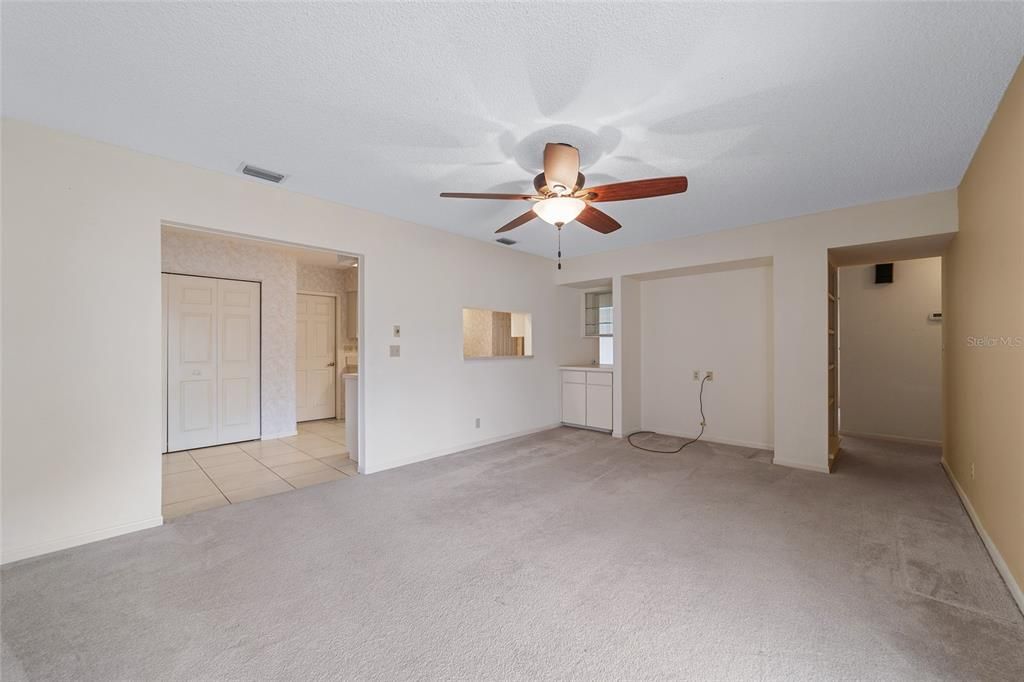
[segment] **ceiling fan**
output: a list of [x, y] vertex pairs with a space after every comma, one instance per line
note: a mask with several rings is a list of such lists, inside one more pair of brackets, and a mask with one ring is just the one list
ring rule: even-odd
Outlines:
[[534, 202], [531, 209], [499, 228], [495, 233], [503, 233], [525, 224], [538, 217], [556, 227], [560, 231], [564, 225], [574, 220], [602, 234], [608, 234], [620, 228], [622, 224], [591, 204], [597, 202], [616, 201], [648, 198], [685, 192], [689, 183], [684, 175], [622, 182], [586, 188], [584, 175], [580, 171], [579, 151], [574, 147], [564, 143], [549, 143], [544, 146], [543, 171], [534, 178], [535, 194], [473, 193], [444, 192], [439, 196], [447, 198], [514, 200]]

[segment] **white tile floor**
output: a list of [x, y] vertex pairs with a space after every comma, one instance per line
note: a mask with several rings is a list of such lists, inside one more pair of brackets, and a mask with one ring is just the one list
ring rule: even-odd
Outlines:
[[344, 421], [323, 420], [298, 424], [298, 436], [274, 440], [260, 440], [167, 454], [163, 456], [163, 518], [168, 520], [191, 513], [233, 503], [237, 503], [298, 488], [356, 475], [356, 463], [349, 458], [345, 443]]

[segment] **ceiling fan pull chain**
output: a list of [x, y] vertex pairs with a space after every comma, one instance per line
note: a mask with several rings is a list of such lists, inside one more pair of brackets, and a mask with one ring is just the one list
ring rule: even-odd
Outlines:
[[561, 249], [561, 235], [562, 227], [558, 225], [557, 229], [558, 241], [558, 249], [557, 254], [558, 260], [557, 265], [557, 269], [560, 270], [562, 269], [561, 262], [560, 263], [562, 254]]

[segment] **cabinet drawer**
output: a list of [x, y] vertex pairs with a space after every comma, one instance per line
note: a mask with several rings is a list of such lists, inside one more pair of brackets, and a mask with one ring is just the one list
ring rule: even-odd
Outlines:
[[609, 372], [586, 372], [586, 384], [593, 385], [612, 386], [612, 374]]
[[586, 383], [586, 377], [587, 373], [582, 371], [562, 371], [562, 383], [569, 383], [582, 384]]

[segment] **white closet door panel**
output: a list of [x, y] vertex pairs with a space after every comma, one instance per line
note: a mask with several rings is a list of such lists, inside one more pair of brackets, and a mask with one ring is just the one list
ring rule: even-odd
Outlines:
[[215, 349], [217, 344], [216, 301], [217, 281], [205, 278], [178, 276], [169, 276], [168, 280], [167, 359], [168, 389], [168, 451], [176, 451], [217, 443], [216, 402], [217, 369]]
[[260, 436], [259, 384], [260, 368], [260, 288], [258, 283], [223, 280], [218, 280], [218, 311], [219, 331], [218, 360], [218, 441], [222, 443], [254, 439]]
[[215, 429], [215, 411], [214, 382], [209, 380], [200, 380], [198, 381], [184, 381], [180, 382], [181, 392], [181, 401], [180, 428], [184, 433], [197, 435]]

